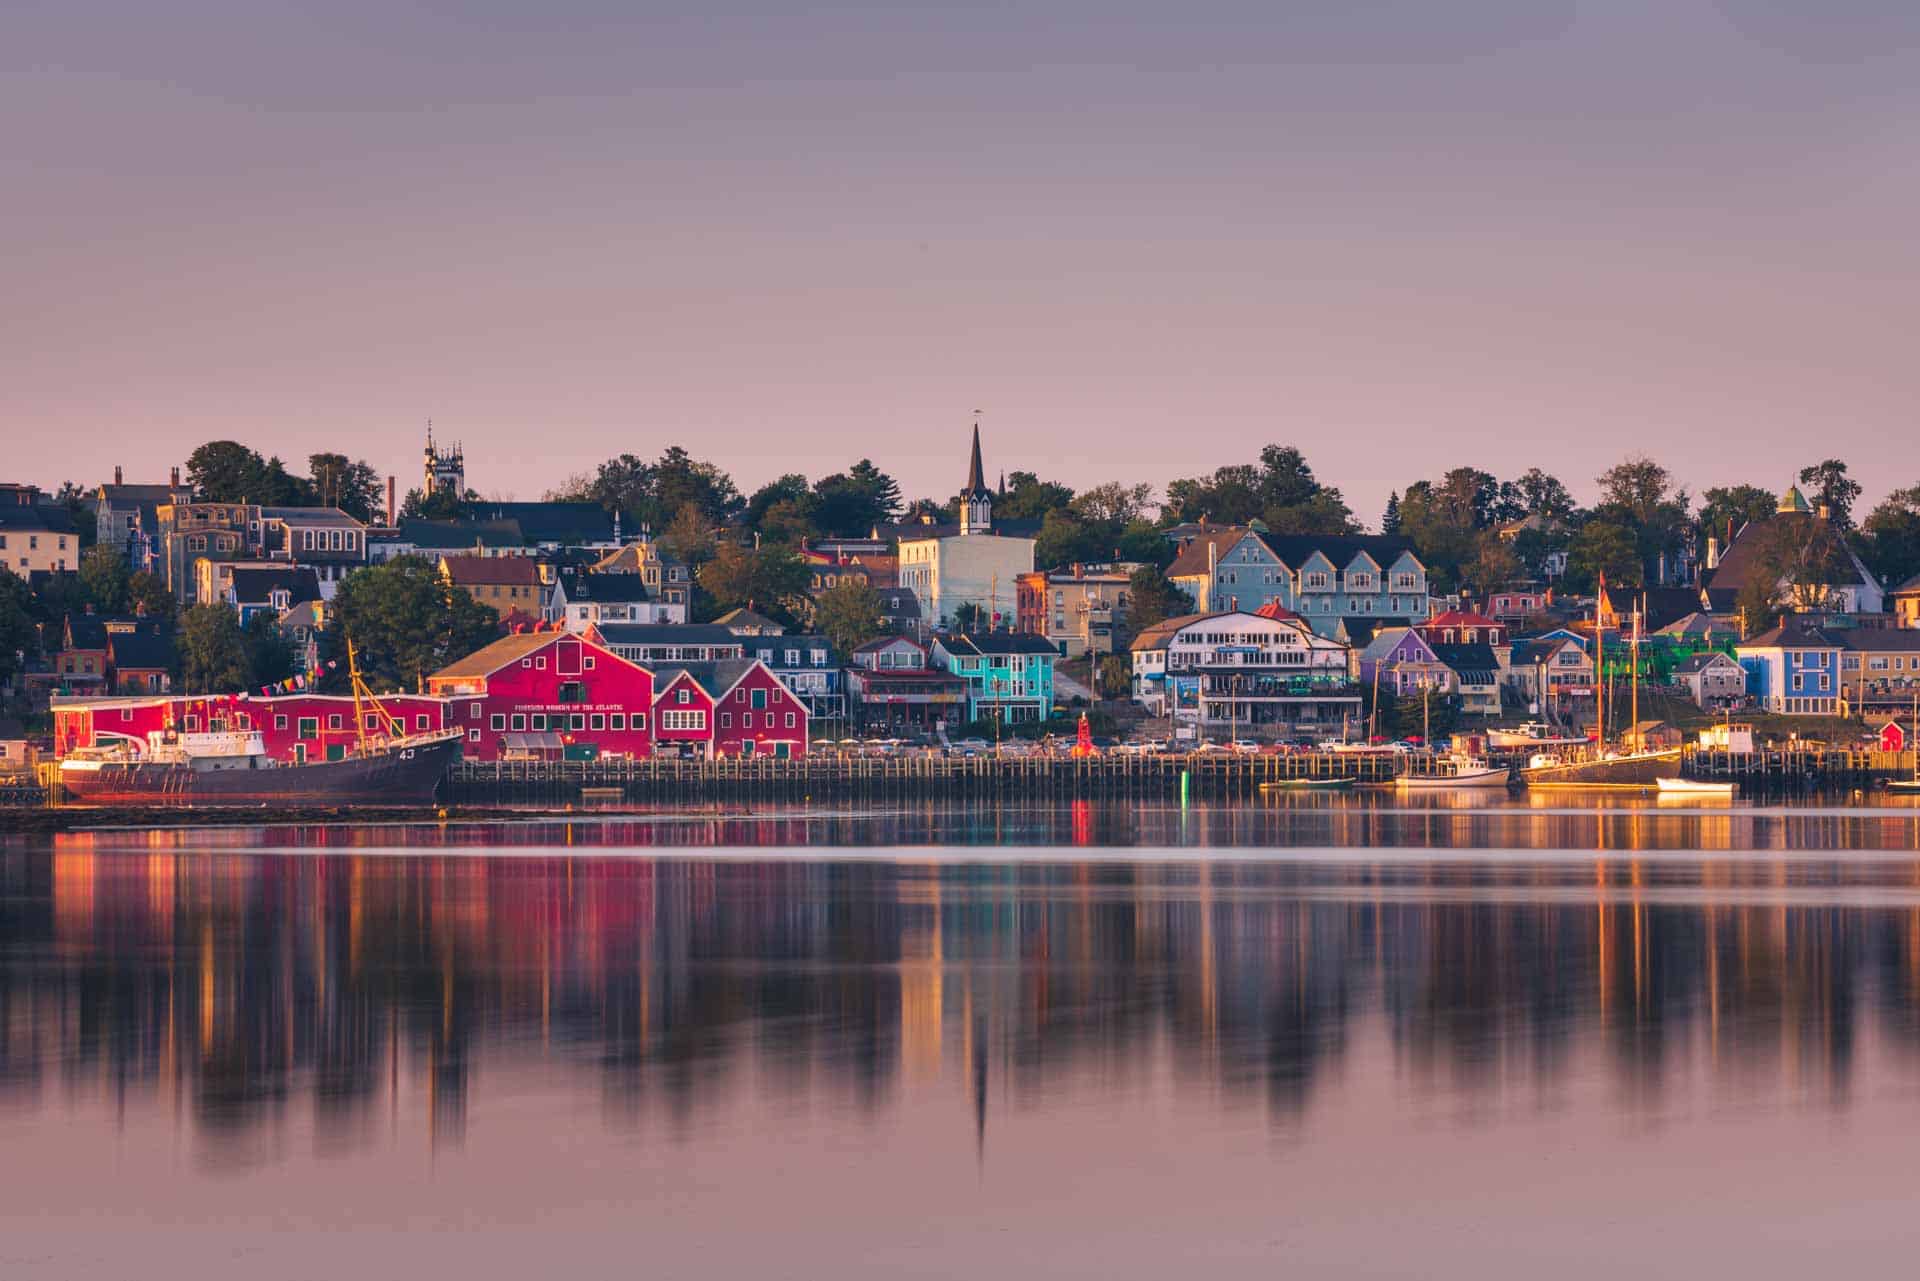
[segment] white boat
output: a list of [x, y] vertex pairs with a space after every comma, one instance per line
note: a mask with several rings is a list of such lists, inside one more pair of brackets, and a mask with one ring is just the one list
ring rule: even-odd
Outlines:
[[1506, 767], [1490, 767], [1483, 761], [1469, 757], [1454, 757], [1444, 764], [1451, 766], [1450, 772], [1443, 771], [1432, 775], [1417, 775], [1403, 774], [1395, 781], [1401, 789], [1422, 790], [1474, 788], [1506, 788], [1511, 771]]
[[1654, 780], [1659, 793], [1663, 795], [1709, 796], [1730, 797], [1737, 793], [1738, 784], [1734, 782], [1718, 782], [1662, 776]]
[[1517, 728], [1494, 728], [1487, 730], [1487, 739], [1490, 746], [1502, 749], [1511, 749], [1543, 746], [1559, 746], [1584, 745], [1589, 741], [1585, 736], [1571, 737], [1558, 734], [1549, 726], [1539, 721], [1529, 721]]

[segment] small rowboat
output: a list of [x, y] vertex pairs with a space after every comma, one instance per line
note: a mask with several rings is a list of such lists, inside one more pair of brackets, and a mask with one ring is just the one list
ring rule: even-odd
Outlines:
[[1898, 793], [1913, 794], [1920, 794], [1920, 779], [1897, 779], [1889, 781], [1886, 785], [1887, 790]]
[[1476, 767], [1461, 765], [1453, 773], [1430, 775], [1402, 775], [1396, 779], [1397, 786], [1403, 789], [1428, 790], [1436, 789], [1503, 788], [1507, 786], [1510, 772], [1506, 767]]
[[1334, 778], [1292, 778], [1265, 782], [1260, 785], [1261, 791], [1325, 791], [1350, 790], [1356, 781], [1353, 777], [1336, 777]]
[[1655, 779], [1659, 794], [1708, 797], [1732, 797], [1739, 790], [1736, 782], [1716, 782], [1663, 776]]

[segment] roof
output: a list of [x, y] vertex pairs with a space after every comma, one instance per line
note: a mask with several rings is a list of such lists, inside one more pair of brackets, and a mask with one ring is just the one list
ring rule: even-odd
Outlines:
[[[926, 525], [915, 523], [880, 526], [894, 542], [920, 541], [963, 536], [958, 523], [945, 523]], [[964, 536], [972, 537], [1034, 538], [1041, 526], [1041, 521], [1026, 519], [1004, 519], [995, 517], [991, 528]]]
[[467, 554], [446, 556], [441, 559], [449, 581], [459, 587], [495, 586], [533, 586], [539, 583], [539, 568], [530, 558], [522, 556], [495, 557]]
[[1698, 587], [1654, 587], [1639, 589], [1612, 587], [1607, 592], [1608, 606], [1617, 616], [1630, 617], [1635, 609], [1644, 609], [1643, 629], [1648, 632], [1658, 631], [1701, 611], [1702, 593]]
[[1893, 595], [1907, 595], [1920, 593], [1920, 574], [1916, 574], [1904, 581], [1891, 591]]
[[1737, 666], [1737, 662], [1729, 656], [1719, 651], [1707, 651], [1691, 655], [1674, 665], [1672, 670], [1677, 676], [1697, 673], [1714, 664], [1722, 661]]
[[1281, 605], [1278, 598], [1271, 598], [1254, 611], [1256, 616], [1276, 621], [1294, 621], [1303, 619], [1302, 615]]
[[973, 429], [971, 453], [966, 487], [961, 492], [962, 497], [989, 492], [984, 481], [979, 430], [977, 421]]
[[1388, 616], [1368, 617], [1348, 616], [1341, 619], [1337, 630], [1344, 633], [1349, 644], [1356, 649], [1364, 649], [1380, 629], [1387, 628], [1412, 628], [1415, 620], [1408, 616]]
[[1498, 670], [1499, 663], [1491, 647], [1485, 644], [1431, 644], [1431, 648], [1442, 663], [1457, 672], [1492, 672]]
[[511, 520], [432, 520], [408, 517], [399, 521], [399, 541], [423, 548], [457, 550], [476, 546], [491, 547], [523, 547], [528, 540], [519, 524]]
[[1285, 565], [1297, 567], [1317, 552], [1324, 554], [1337, 567], [1343, 567], [1361, 553], [1365, 553], [1384, 569], [1404, 555], [1418, 556], [1411, 541], [1400, 537], [1375, 535], [1305, 535], [1281, 536], [1261, 532], [1260, 539]]
[[763, 632], [770, 629], [784, 633], [785, 627], [774, 620], [745, 607], [737, 607], [724, 613], [715, 620], [716, 625], [730, 629], [750, 629]]
[[1244, 526], [1209, 526], [1196, 529], [1190, 540], [1186, 542], [1166, 572], [1169, 578], [1193, 577], [1207, 574], [1211, 564], [1216, 563], [1234, 546], [1254, 532]]
[[1164, 648], [1179, 631], [1192, 624], [1218, 615], [1207, 613], [1195, 613], [1170, 618], [1140, 630], [1129, 649], [1140, 651]]
[[186, 487], [162, 483], [158, 484], [104, 484], [98, 487], [97, 496], [112, 504], [151, 506], [171, 501], [173, 495]]
[[108, 649], [112, 665], [117, 669], [165, 670], [173, 667], [176, 656], [176, 646], [171, 635], [136, 631], [112, 634], [108, 639]]
[[314, 506], [310, 507], [265, 507], [261, 509], [263, 518], [305, 525], [322, 525], [349, 528], [361, 528], [365, 524], [337, 507]]
[[1509, 666], [1513, 668], [1525, 667], [1544, 662], [1563, 648], [1571, 646], [1585, 658], [1586, 650], [1575, 641], [1563, 636], [1541, 638], [1515, 643], [1509, 656]]
[[677, 645], [689, 646], [740, 645], [741, 639], [725, 628], [714, 624], [675, 624], [671, 623], [625, 624], [600, 623], [595, 625], [602, 638], [610, 645], [630, 646], [645, 645]]
[[855, 648], [853, 654], [875, 652], [902, 644], [925, 653], [926, 648], [909, 637], [896, 635], [878, 637]]
[[1371, 638], [1359, 654], [1362, 660], [1378, 660], [1390, 653], [1403, 641], [1411, 636], [1431, 653], [1437, 648], [1414, 628], [1409, 626], [1396, 627], [1382, 627], [1375, 630]]
[[1774, 628], [1748, 641], [1740, 642], [1738, 649], [1795, 648], [1841, 648], [1840, 642], [1818, 625], [1797, 616], [1790, 616]]
[[812, 650], [831, 649], [831, 644], [826, 637], [816, 634], [791, 634], [774, 636], [741, 637], [740, 641], [747, 656], [760, 658], [770, 666], [777, 666], [773, 659], [788, 649]]
[[[1800, 511], [1784, 511], [1769, 518], [1749, 522], [1739, 530], [1705, 580], [1710, 604], [1717, 610], [1730, 607], [1767, 558], [1769, 534], [1784, 527], [1784, 522], [1818, 520], [1822, 518]], [[1871, 580], [1852, 552], [1836, 540], [1832, 555], [1824, 568], [1822, 582], [1828, 586], [1866, 583]]]
[[590, 572], [573, 575], [564, 580], [567, 597], [570, 602], [642, 603], [652, 599], [643, 577], [636, 572]]
[[1488, 616], [1461, 610], [1448, 610], [1429, 618], [1419, 625], [1422, 629], [1440, 627], [1492, 629], [1504, 629], [1505, 625]]
[[700, 662], [677, 663], [654, 668], [657, 700], [677, 678], [685, 674], [717, 701], [729, 691], [758, 663], [756, 659], [740, 658]]
[[1913, 653], [1920, 652], [1920, 630], [1881, 628], [1854, 628], [1830, 633], [1841, 648], [1857, 652]]
[[1737, 627], [1706, 612], [1697, 610], [1657, 628], [1659, 634], [1669, 636], [1703, 636], [1737, 631]]
[[319, 599], [321, 594], [316, 573], [311, 567], [291, 566], [270, 568], [236, 568], [229, 570], [225, 576], [230, 584], [235, 602], [243, 604], [265, 603], [275, 590], [286, 590], [290, 595], [290, 604]]
[[480, 502], [469, 505], [475, 514], [485, 519], [514, 522], [520, 527], [527, 541], [582, 544], [607, 542], [613, 538], [613, 517], [596, 502]]
[[0, 528], [7, 528], [48, 532], [58, 534], [74, 534], [75, 530], [70, 512], [62, 505], [0, 503]]
[[1026, 633], [1010, 632], [991, 632], [987, 633], [943, 633], [938, 638], [938, 643], [951, 654], [960, 657], [1003, 655], [1042, 655], [1057, 658], [1060, 652], [1054, 644], [1041, 637]]
[[[547, 631], [541, 632], [509, 634], [431, 674], [428, 680], [438, 680], [489, 675], [571, 633]], [[573, 634], [573, 639], [582, 640], [586, 639]]]
[[27, 735], [22, 721], [13, 717], [0, 717], [0, 740], [16, 741], [24, 739]]

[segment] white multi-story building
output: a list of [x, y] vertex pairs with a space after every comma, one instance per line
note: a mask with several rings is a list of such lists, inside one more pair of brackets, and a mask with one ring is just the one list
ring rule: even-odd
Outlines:
[[960, 494], [961, 509], [959, 525], [928, 525], [899, 537], [899, 583], [917, 597], [923, 626], [934, 630], [962, 625], [961, 613], [970, 605], [980, 610], [980, 618], [968, 625], [983, 629], [1011, 619], [1015, 612], [1019, 577], [1034, 570], [1035, 540], [1011, 528], [995, 529], [992, 516], [992, 491], [985, 485], [977, 423], [974, 432], [967, 485]]
[[1303, 619], [1233, 611], [1176, 617], [1143, 630], [1133, 642], [1134, 699], [1155, 715], [1171, 717], [1177, 726], [1208, 731], [1234, 726], [1276, 733], [1290, 729], [1320, 730], [1360, 716], [1361, 695], [1350, 674], [1350, 647], [1335, 639], [1317, 634]]

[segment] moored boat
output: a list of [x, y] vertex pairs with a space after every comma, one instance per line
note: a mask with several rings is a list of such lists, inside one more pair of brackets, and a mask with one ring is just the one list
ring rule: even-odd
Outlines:
[[1678, 749], [1664, 751], [1623, 754], [1571, 762], [1537, 760], [1522, 771], [1522, 779], [1530, 787], [1591, 788], [1635, 788], [1643, 790], [1656, 787], [1662, 778], [1679, 779], [1683, 753]]
[[1330, 778], [1293, 778], [1267, 781], [1259, 785], [1261, 791], [1322, 791], [1351, 790], [1356, 780], [1351, 776]]
[[156, 730], [143, 745], [127, 742], [76, 751], [60, 763], [60, 782], [71, 797], [83, 803], [147, 806], [214, 806], [294, 804], [411, 806], [432, 804], [436, 787], [460, 754], [461, 734], [457, 729], [380, 741], [360, 747], [339, 759], [306, 763], [282, 763], [266, 755], [260, 732], [249, 730], [181, 734]]
[[1483, 761], [1468, 757], [1453, 757], [1444, 762], [1440, 771], [1433, 774], [1403, 774], [1396, 779], [1396, 785], [1402, 789], [1421, 790], [1476, 788], [1505, 788], [1510, 778], [1510, 768], [1489, 766]]
[[1661, 776], [1654, 781], [1661, 796], [1731, 797], [1738, 792], [1738, 784], [1730, 781], [1714, 781]]

